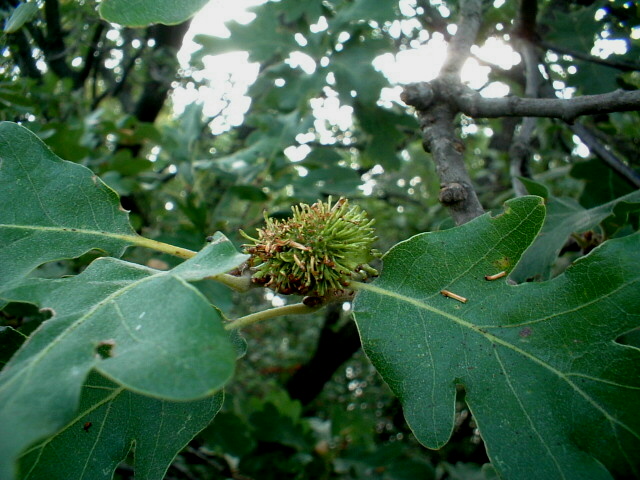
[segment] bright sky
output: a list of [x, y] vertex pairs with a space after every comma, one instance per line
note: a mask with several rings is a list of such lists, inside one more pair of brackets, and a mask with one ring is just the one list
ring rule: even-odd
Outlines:
[[[198, 88], [192, 84], [175, 92], [173, 96], [175, 113], [180, 114], [188, 103], [199, 102], [203, 104], [204, 114], [215, 118], [210, 125], [214, 134], [221, 133], [242, 123], [251, 101], [246, 95], [247, 89], [256, 79], [258, 72], [258, 64], [250, 63], [246, 51], [204, 57], [205, 70], [194, 74], [207, 84]], [[437, 75], [446, 57], [446, 43], [443, 36], [437, 32], [431, 35], [422, 29], [417, 19], [394, 22], [389, 31], [390, 35], [397, 38], [414, 30], [419, 30], [419, 37], [410, 48], [394, 54], [388, 53], [375, 58], [374, 66], [388, 78], [392, 87], [383, 89], [380, 100], [383, 104], [400, 103], [402, 85], [413, 82], [433, 80]], [[230, 36], [224, 22], [234, 20], [243, 24], [251, 22], [256, 15], [247, 11], [249, 7], [263, 3], [265, 0], [211, 0], [194, 19], [189, 33], [179, 56], [182, 66], [188, 68], [189, 57], [198, 47], [190, 38], [199, 33], [223, 37]], [[334, 135], [326, 125], [336, 125], [343, 131], [349, 128], [352, 122], [352, 110], [350, 106], [340, 104], [338, 94], [326, 88], [324, 97], [310, 100], [316, 119], [314, 127], [322, 143], [335, 143]], [[462, 80], [472, 88], [477, 89], [486, 97], [501, 97], [509, 94], [509, 86], [499, 82], [488, 83], [489, 67], [481, 65], [475, 58], [469, 58], [462, 72]], [[520, 62], [520, 56], [500, 39], [491, 38], [483, 46], [473, 46], [472, 53], [476, 57], [507, 69]], [[624, 53], [626, 46], [615, 40], [599, 40], [591, 53], [605, 58], [612, 53]], [[312, 74], [316, 68], [315, 60], [301, 52], [293, 52], [288, 60], [290, 66]], [[290, 148], [284, 151], [291, 160], [298, 161], [305, 157], [310, 148], [305, 145]], [[409, 17], [415, 5], [415, 0], [399, 0], [400, 10], [406, 9]], [[310, 28], [315, 32], [320, 32], [327, 28], [326, 20], [322, 19]], [[578, 154], [585, 157], [589, 150], [577, 141], [579, 147], [584, 147]], [[568, 97], [573, 94], [572, 89], [564, 89], [561, 94]], [[448, 17], [447, 7], [439, 6], [440, 13]], [[455, 34], [456, 25], [449, 25], [449, 33]], [[499, 7], [505, 0], [494, 0], [494, 6]], [[564, 84], [559, 81], [555, 88], [563, 89]], [[304, 46], [304, 36], [298, 42]], [[305, 143], [305, 139], [300, 138], [300, 143]]]
[[[208, 56], [204, 58], [205, 70], [198, 74], [208, 81], [208, 86], [197, 89], [193, 84], [174, 94], [175, 111], [178, 115], [187, 104], [196, 101], [203, 102], [205, 115], [214, 116], [224, 112], [212, 122], [211, 128], [215, 133], [220, 133], [228, 128], [242, 123], [244, 114], [250, 106], [250, 99], [245, 96], [248, 87], [255, 81], [259, 65], [250, 63], [246, 52], [235, 52], [216, 56]], [[428, 81], [436, 77], [446, 56], [446, 44], [442, 35], [436, 33], [429, 38], [425, 31], [425, 38], [416, 41], [416, 48], [402, 51], [395, 55], [389, 53], [378, 57], [374, 62], [374, 66], [385, 74], [394, 87], [384, 89], [381, 95], [381, 102], [400, 102], [399, 97], [403, 84], [419, 81]], [[187, 67], [190, 54], [198, 48], [190, 38], [197, 33], [226, 37], [230, 34], [224, 23], [230, 20], [248, 24], [255, 15], [246, 11], [249, 6], [261, 4], [263, 0], [213, 0], [194, 18], [190, 32], [179, 56], [183, 67]], [[351, 124], [351, 108], [340, 104], [337, 96], [329, 95], [326, 99], [311, 100], [318, 121], [316, 127], [321, 136], [327, 119], [344, 129]], [[490, 97], [507, 95], [509, 90], [506, 85], [498, 83], [486, 85], [489, 68], [479, 65], [475, 59], [469, 59], [462, 73], [463, 80], [473, 88], [483, 88], [482, 93]], [[474, 53], [480, 58], [494, 61], [498, 58], [505, 69], [521, 61], [519, 55], [514, 52], [502, 41], [493, 40], [482, 48], [475, 49]], [[287, 62], [294, 68], [300, 68], [310, 74], [316, 67], [314, 60], [301, 52], [294, 52]], [[414, 19], [393, 24], [390, 34], [397, 37], [413, 29], [420, 29], [419, 23]], [[323, 19], [311, 28], [321, 31], [327, 27]], [[401, 1], [401, 8], [411, 8], [412, 0]]]

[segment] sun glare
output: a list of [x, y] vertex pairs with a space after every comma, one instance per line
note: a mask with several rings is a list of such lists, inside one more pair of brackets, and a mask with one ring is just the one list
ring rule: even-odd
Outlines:
[[[214, 134], [221, 133], [231, 127], [241, 124], [251, 101], [245, 94], [257, 77], [259, 64], [249, 62], [247, 52], [232, 52], [220, 55], [208, 55], [203, 58], [204, 69], [193, 74], [194, 78], [205, 84], [197, 87], [193, 82], [177, 89], [172, 96], [175, 115], [181, 114], [189, 103], [202, 102], [204, 114], [214, 118], [210, 125]], [[437, 77], [446, 57], [447, 44], [442, 34], [420, 31], [418, 38], [411, 43], [410, 47], [395, 54], [387, 53], [376, 58], [373, 63], [374, 67], [385, 75], [392, 85], [381, 92], [380, 105], [399, 103], [402, 86], [412, 82], [429, 81]], [[224, 22], [233, 21], [247, 25], [256, 15], [248, 11], [249, 7], [261, 4], [265, 0], [213, 0], [194, 18], [186, 40], [179, 54], [179, 59], [183, 68], [189, 70], [189, 58], [199, 47], [193, 40], [194, 35], [203, 34], [227, 38], [230, 33]], [[484, 45], [472, 47], [472, 56], [466, 63], [462, 71], [462, 81], [488, 98], [509, 95], [509, 88], [505, 83], [489, 82], [490, 63], [495, 63], [502, 68], [509, 69], [520, 62], [520, 57], [502, 40], [492, 37]], [[335, 140], [335, 128], [344, 131], [352, 124], [352, 109], [340, 104], [337, 94], [328, 86], [324, 98], [311, 100], [314, 113], [317, 119], [315, 129], [325, 141]], [[299, 68], [309, 75], [317, 72], [318, 65], [314, 59], [302, 51], [292, 52], [286, 62], [291, 68]], [[421, 28], [416, 19], [395, 21], [388, 28], [388, 33], [395, 38]], [[328, 26], [326, 19], [321, 18], [317, 24], [312, 26], [312, 31], [317, 33], [325, 30]], [[296, 34], [296, 40], [302, 48], [307, 41], [302, 34]], [[326, 66], [328, 59], [320, 59], [320, 66]], [[328, 75], [327, 80], [330, 87], [335, 80]], [[401, 6], [407, 7], [408, 2], [401, 2]]]

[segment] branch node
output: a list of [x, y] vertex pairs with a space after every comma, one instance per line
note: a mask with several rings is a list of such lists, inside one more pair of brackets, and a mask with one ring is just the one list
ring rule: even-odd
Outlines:
[[453, 183], [445, 184], [441, 185], [441, 189], [439, 195], [439, 200], [442, 204], [446, 206], [450, 206], [464, 201], [467, 199], [468, 195], [467, 189], [461, 183]]
[[426, 82], [420, 82], [418, 83], [413, 83], [406, 86], [401, 96], [402, 101], [406, 104], [412, 106], [421, 111], [427, 110], [432, 104], [435, 96], [432, 86]]

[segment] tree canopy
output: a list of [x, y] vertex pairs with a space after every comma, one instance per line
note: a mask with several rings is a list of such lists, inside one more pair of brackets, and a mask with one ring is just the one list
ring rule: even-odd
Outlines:
[[[189, 29], [197, 12], [222, 13], [204, 0], [77, 0], [0, 0], [4, 23], [0, 72], [0, 447], [0, 478], [177, 478], [433, 479], [632, 478], [640, 476], [640, 422], [636, 412], [640, 396], [640, 170], [638, 126], [640, 105], [640, 6], [629, 0], [324, 0], [279, 0], [253, 4], [251, 22], [229, 20], [227, 37]], [[225, 71], [232, 52], [245, 52], [258, 73], [253, 83], [229, 74], [212, 99], [212, 70]], [[196, 42], [186, 61], [177, 55], [186, 41]], [[201, 93], [196, 102], [183, 101], [193, 91]]]

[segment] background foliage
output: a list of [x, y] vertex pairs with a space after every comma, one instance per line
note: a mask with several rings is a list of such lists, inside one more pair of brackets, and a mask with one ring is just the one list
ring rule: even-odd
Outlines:
[[[457, 118], [456, 131], [464, 143], [464, 161], [484, 209], [500, 213], [504, 201], [522, 193], [514, 179], [514, 145], [524, 145], [526, 161], [518, 173], [527, 192], [543, 198], [547, 211], [513, 240], [496, 226], [489, 243], [487, 216], [459, 231], [438, 199], [440, 181], [430, 155], [424, 151], [415, 113], [398, 99], [400, 88], [376, 67], [382, 55], [399, 55], [434, 42], [450, 42], [461, 6], [455, 1], [283, 0], [256, 6], [251, 23], [228, 22], [229, 38], [196, 34], [198, 47], [185, 66], [176, 59], [189, 27], [188, 17], [203, 5], [177, 10], [172, 2], [142, 2], [138, 12], [117, 1], [0, 1], [0, 10], [5, 18], [0, 76], [0, 119], [7, 122], [0, 133], [0, 196], [0, 225], [14, 220], [17, 204], [35, 225], [46, 226], [51, 208], [64, 210], [68, 228], [83, 228], [83, 236], [40, 231], [42, 250], [24, 253], [5, 230], [0, 245], [0, 359], [5, 365], [34, 329], [65, 340], [60, 324], [46, 322], [53, 310], [70, 324], [90, 326], [97, 317], [78, 323], [76, 318], [103, 306], [73, 296], [77, 283], [92, 277], [91, 286], [106, 296], [125, 290], [134, 304], [144, 299], [165, 314], [146, 350], [131, 351], [134, 380], [118, 378], [106, 367], [77, 377], [55, 374], [75, 367], [70, 358], [75, 352], [61, 341], [59, 364], [44, 361], [41, 388], [72, 378], [76, 401], [28, 391], [17, 403], [3, 402], [2, 413], [14, 420], [19, 442], [0, 443], [3, 455], [18, 455], [23, 478], [80, 478], [92, 458], [101, 458], [92, 471], [123, 478], [182, 478], [528, 478], [544, 463], [509, 445], [486, 449], [484, 442], [505, 432], [492, 428], [502, 421], [515, 436], [531, 427], [513, 423], [515, 406], [489, 411], [512, 390], [524, 393], [519, 405], [533, 405], [556, 392], [537, 392], [544, 375], [520, 373], [498, 390], [490, 378], [511, 353], [493, 353], [493, 364], [464, 360], [480, 371], [461, 375], [455, 359], [470, 352], [481, 357], [483, 346], [458, 347], [466, 335], [452, 337], [436, 311], [440, 363], [447, 366], [444, 431], [435, 436], [421, 422], [425, 364], [416, 338], [393, 338], [392, 345], [383, 346], [366, 314], [379, 291], [364, 291], [356, 304], [332, 305], [309, 317], [287, 317], [245, 329], [243, 340], [223, 337], [219, 321], [295, 300], [258, 289], [241, 295], [203, 278], [237, 266], [243, 259], [227, 241], [207, 247], [198, 256], [208, 256], [222, 244], [227, 268], [216, 271], [170, 255], [129, 247], [122, 260], [95, 258], [121, 255], [125, 246], [138, 245], [137, 234], [188, 249], [201, 250], [207, 236], [221, 230], [239, 247], [238, 228], [251, 232], [263, 222], [263, 212], [284, 217], [293, 203], [345, 195], [376, 219], [379, 250], [388, 251], [383, 278], [372, 285], [418, 301], [431, 297], [436, 307], [466, 322], [459, 304], [438, 294], [444, 284], [474, 300], [483, 295], [488, 316], [479, 324], [498, 328], [548, 306], [547, 316], [593, 304], [592, 312], [565, 317], [564, 324], [540, 324], [552, 333], [538, 338], [524, 328], [490, 332], [508, 345], [518, 345], [565, 375], [584, 356], [586, 375], [595, 375], [593, 365], [605, 363], [597, 374], [616, 388], [582, 385], [582, 389], [612, 407], [596, 415], [569, 394], [556, 397], [552, 415], [540, 410], [531, 422], [539, 439], [520, 441], [544, 450], [545, 440], [600, 454], [600, 463], [578, 454], [548, 475], [582, 478], [629, 477], [637, 473], [638, 421], [624, 416], [638, 401], [637, 322], [638, 205], [638, 112], [629, 111], [583, 117], [571, 125], [547, 117], [536, 120], [528, 138], [523, 118]], [[634, 2], [620, 0], [484, 2], [477, 46], [501, 42], [520, 52], [523, 60], [508, 68], [474, 50], [472, 56], [488, 75], [480, 90], [501, 84], [515, 95], [528, 97], [524, 45], [533, 45], [543, 73], [538, 95], [578, 96], [639, 87], [640, 10]], [[205, 87], [204, 66], [234, 51], [246, 51], [259, 72], [245, 93], [251, 100], [240, 124], [231, 120], [238, 98], [225, 96], [215, 114], [198, 102], [181, 108], [180, 91]], [[203, 388], [187, 394], [168, 380], [169, 393], [142, 388], [147, 365], [177, 357], [188, 358]], [[54, 404], [64, 405], [65, 415], [52, 420], [58, 433], [23, 428], [33, 410], [44, 420]], [[472, 267], [470, 258], [485, 258], [482, 248], [505, 241], [511, 251]], [[511, 271], [518, 287], [482, 279], [489, 267]], [[614, 432], [623, 448], [597, 442], [616, 421], [636, 434]], [[399, 353], [401, 365], [416, 363], [417, 378], [395, 372], [386, 349]], [[177, 298], [188, 298], [193, 311], [177, 324], [172, 309]], [[202, 396], [229, 378], [234, 357], [242, 356], [224, 395]], [[436, 252], [412, 267], [403, 266], [407, 250]], [[35, 172], [37, 198], [24, 195], [27, 172]], [[406, 299], [393, 308], [404, 321], [424, 314], [405, 310]], [[113, 192], [93, 177], [92, 171], [117, 193], [130, 218], [129, 226]], [[77, 195], [87, 195], [82, 209], [72, 213], [67, 209]], [[404, 277], [417, 276], [411, 291], [396, 289]], [[355, 307], [364, 346], [373, 364], [363, 354], [352, 312]], [[109, 345], [99, 344], [87, 353], [109, 357]], [[496, 388], [494, 395], [475, 395], [482, 382]], [[27, 347], [11, 360], [15, 366], [30, 354]], [[603, 323], [581, 322], [617, 312]], [[314, 68], [305, 70], [294, 60], [302, 58]], [[218, 350], [206, 349], [213, 339], [222, 343]], [[443, 232], [440, 236], [416, 236], [427, 231]], [[202, 307], [213, 302], [223, 313]], [[413, 78], [423, 78], [417, 61]], [[24, 158], [34, 163], [14, 168]]]

